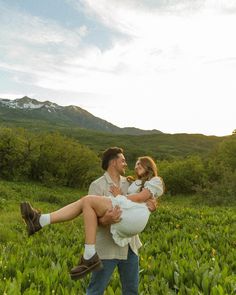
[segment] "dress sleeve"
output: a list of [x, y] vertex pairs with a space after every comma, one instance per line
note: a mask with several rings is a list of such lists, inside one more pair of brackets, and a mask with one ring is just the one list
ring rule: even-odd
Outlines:
[[145, 182], [144, 187], [145, 188], [149, 190], [154, 197], [158, 197], [162, 195], [164, 191], [163, 182], [161, 178], [159, 177], [154, 177], [150, 180]]

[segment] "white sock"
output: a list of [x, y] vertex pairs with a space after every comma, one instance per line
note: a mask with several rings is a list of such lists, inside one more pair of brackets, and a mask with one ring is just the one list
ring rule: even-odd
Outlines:
[[96, 253], [95, 246], [94, 244], [85, 244], [85, 248], [84, 253], [83, 255], [84, 259], [88, 260], [89, 259]]
[[50, 214], [42, 214], [39, 219], [39, 222], [42, 227], [44, 227], [46, 225], [50, 224]]

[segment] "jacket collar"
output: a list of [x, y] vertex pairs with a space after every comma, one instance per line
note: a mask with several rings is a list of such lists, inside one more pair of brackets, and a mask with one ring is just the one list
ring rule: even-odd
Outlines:
[[[104, 174], [104, 176], [108, 184], [114, 185], [115, 184], [111, 178], [108, 172], [106, 171]], [[126, 182], [126, 177], [120, 176], [120, 184]]]

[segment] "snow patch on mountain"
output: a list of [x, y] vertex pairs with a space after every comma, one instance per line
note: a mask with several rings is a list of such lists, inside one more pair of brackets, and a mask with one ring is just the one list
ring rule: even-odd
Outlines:
[[24, 98], [12, 100], [8, 99], [1, 99], [0, 97], [0, 104], [1, 104], [7, 107], [17, 109], [23, 109], [30, 110], [44, 108], [48, 109], [48, 111], [52, 110], [54, 111], [57, 109], [61, 109], [62, 107], [54, 103], [48, 102], [50, 101], [40, 102], [34, 99], [31, 99], [27, 97], [22, 97]]

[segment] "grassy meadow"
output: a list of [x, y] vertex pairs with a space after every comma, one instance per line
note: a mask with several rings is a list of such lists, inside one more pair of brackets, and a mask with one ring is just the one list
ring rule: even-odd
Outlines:
[[[208, 206], [203, 197], [199, 196], [164, 196], [161, 200], [159, 210], [151, 216], [148, 226], [140, 236], [143, 243], [140, 253], [140, 284], [139, 291], [140, 295], [197, 294], [221, 295], [226, 294], [236, 294], [236, 206]], [[27, 294], [33, 295], [40, 294], [47, 295], [52, 294], [83, 295], [90, 277], [77, 281], [71, 281], [68, 271], [77, 263], [83, 248], [83, 224], [80, 218], [64, 224], [49, 226], [32, 237], [28, 238], [20, 216], [19, 207], [20, 201], [28, 200], [36, 207], [42, 209], [43, 212], [49, 212], [77, 199], [87, 192], [76, 189], [56, 187], [47, 187], [33, 183], [23, 183], [0, 181], [0, 294], [10, 295]], [[106, 291], [105, 295], [122, 294], [118, 274], [116, 271]]]

